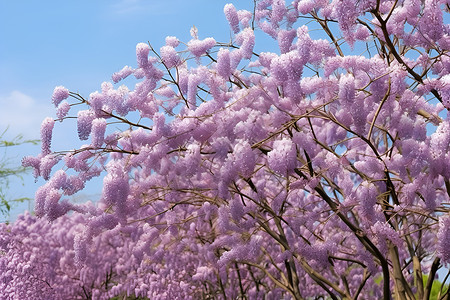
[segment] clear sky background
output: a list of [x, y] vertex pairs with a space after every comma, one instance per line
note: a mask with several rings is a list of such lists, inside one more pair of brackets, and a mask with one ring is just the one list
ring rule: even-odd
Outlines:
[[[9, 126], [7, 137], [11, 138], [18, 134], [23, 134], [25, 138], [34, 139], [39, 138], [39, 130], [42, 120], [47, 116], [55, 117], [55, 111], [50, 101], [54, 86], [62, 85], [87, 97], [92, 92], [99, 90], [102, 82], [110, 80], [112, 73], [119, 71], [124, 65], [136, 66], [135, 47], [137, 43], [149, 41], [155, 49], [159, 49], [168, 35], [175, 36], [186, 42], [190, 40], [190, 28], [194, 25], [198, 28], [200, 39], [212, 36], [218, 41], [225, 42], [230, 41], [230, 30], [222, 10], [226, 3], [233, 2], [238, 9], [251, 8], [253, 1], [197, 0], [159, 0], [33, 1], [14, 1], [0, 0], [0, 132]], [[52, 149], [63, 150], [73, 149], [77, 146], [75, 122], [65, 124], [57, 124]], [[13, 181], [9, 192], [12, 197], [34, 197], [35, 190], [43, 184], [42, 180], [35, 181], [31, 174], [26, 176], [23, 185], [18, 181]], [[12, 165], [20, 163], [22, 157], [26, 155], [38, 155], [41, 147], [28, 145], [9, 149], [6, 154]], [[84, 192], [84, 198], [98, 198], [101, 191], [101, 180], [90, 184]], [[28, 208], [26, 204], [14, 209], [10, 219], [14, 220], [16, 216]]]

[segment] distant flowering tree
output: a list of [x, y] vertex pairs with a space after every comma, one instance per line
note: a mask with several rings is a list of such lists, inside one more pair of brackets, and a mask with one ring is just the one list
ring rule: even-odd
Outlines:
[[[437, 271], [450, 263], [450, 55], [450, 25], [443, 23], [449, 12], [449, 1], [296, 0], [289, 4], [282, 0], [255, 0], [252, 11], [238, 10], [230, 3], [223, 9], [234, 35], [231, 43], [220, 43], [211, 38], [201, 39], [195, 26], [191, 31], [192, 39], [185, 44], [170, 36], [159, 52], [143, 42], [136, 46], [137, 67], [125, 67], [101, 86], [101, 90], [85, 97], [61, 87], [55, 88], [52, 100], [57, 108], [57, 120], [46, 118], [41, 128], [42, 154], [24, 159], [24, 166], [33, 166], [36, 175], [48, 180], [36, 193], [35, 213], [39, 220], [26, 214], [14, 224], [2, 227], [0, 238], [0, 289], [13, 299], [20, 298], [24, 286], [30, 298], [67, 295], [84, 298], [135, 297], [161, 299], [429, 299]], [[52, 131], [57, 122], [77, 117], [78, 136], [88, 143], [76, 150], [60, 153], [51, 150]], [[104, 175], [102, 196], [97, 203], [78, 204], [62, 198], [82, 190], [89, 179]], [[276, 47], [256, 43], [266, 35], [274, 39]], [[121, 81], [130, 83], [132, 74], [138, 82], [133, 88], [113, 85]], [[450, 298], [448, 291], [442, 290], [441, 299]], [[269, 52], [257, 52], [264, 45]]]

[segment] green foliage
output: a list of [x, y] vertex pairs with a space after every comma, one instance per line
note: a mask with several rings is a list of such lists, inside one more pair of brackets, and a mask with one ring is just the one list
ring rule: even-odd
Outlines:
[[[440, 281], [436, 279], [433, 282], [431, 292], [429, 299], [430, 300], [435, 300], [446, 299], [442, 297], [447, 293], [447, 292], [449, 288], [449, 284], [444, 284]], [[374, 280], [376, 284], [381, 285], [382, 283], [383, 277], [381, 276], [377, 276]], [[428, 279], [429, 276], [425, 274], [422, 275], [423, 282], [423, 286], [425, 287], [427, 283]]]
[[[443, 285], [443, 283], [435, 279], [433, 282], [430, 296], [429, 300], [437, 300], [441, 299], [443, 295], [445, 295], [449, 288], [449, 285], [447, 284]], [[426, 284], [428, 279], [428, 275], [423, 275], [423, 281], [424, 287]]]
[[12, 147], [20, 146], [26, 144], [31, 144], [36, 145], [40, 141], [36, 140], [30, 140], [24, 139], [23, 135], [19, 135], [13, 138], [8, 140], [4, 139], [5, 134], [7, 129], [0, 134], [0, 147], [1, 151], [0, 158], [0, 217], [7, 217], [12, 207], [16, 204], [31, 200], [31, 199], [25, 197], [17, 198], [10, 198], [7, 192], [9, 189], [11, 180], [23, 180], [23, 175], [29, 170], [21, 166], [10, 165], [10, 159], [7, 155], [7, 150]]

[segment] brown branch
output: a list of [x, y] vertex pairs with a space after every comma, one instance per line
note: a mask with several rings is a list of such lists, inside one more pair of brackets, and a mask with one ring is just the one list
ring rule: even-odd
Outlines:
[[431, 267], [430, 271], [426, 285], [423, 296], [423, 300], [427, 300], [430, 298], [432, 286], [435, 278], [435, 276], [440, 266], [440, 258], [436, 257], [433, 262]]
[[[386, 45], [388, 46], [390, 52], [399, 63], [404, 66], [408, 73], [419, 83], [424, 84], [423, 78], [410, 67], [408, 65], [402, 58], [398, 53], [396, 49], [389, 36], [389, 33], [387, 29], [387, 20], [384, 20], [378, 10], [372, 10], [372, 13], [380, 23], [381, 30], [382, 30]], [[431, 92], [442, 104], [443, 102], [442, 98], [436, 89], [432, 89]]]

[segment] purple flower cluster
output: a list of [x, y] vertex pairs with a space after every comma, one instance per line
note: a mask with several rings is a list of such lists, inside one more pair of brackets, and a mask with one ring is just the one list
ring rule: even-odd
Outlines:
[[52, 152], [50, 148], [51, 146], [52, 134], [54, 126], [54, 119], [48, 117], [42, 122], [41, 127], [40, 133], [41, 139], [41, 145], [42, 155], [46, 155]]
[[52, 97], [52, 103], [56, 106], [57, 106], [61, 103], [60, 102], [68, 98], [69, 96], [69, 90], [62, 86], [59, 86], [55, 87]]
[[239, 19], [237, 11], [233, 4], [226, 4], [224, 7], [224, 13], [226, 18], [230, 25], [230, 26], [234, 33], [238, 33], [240, 29], [239, 28]]
[[77, 123], [78, 137], [79, 135], [80, 140], [87, 140], [91, 132], [92, 128], [92, 122], [93, 122], [95, 118], [95, 114], [90, 110], [84, 110], [78, 112]]
[[197, 58], [203, 55], [209, 50], [216, 45], [216, 41], [212, 38], [207, 38], [203, 40], [196, 39], [192, 39], [188, 44], [188, 50]]

